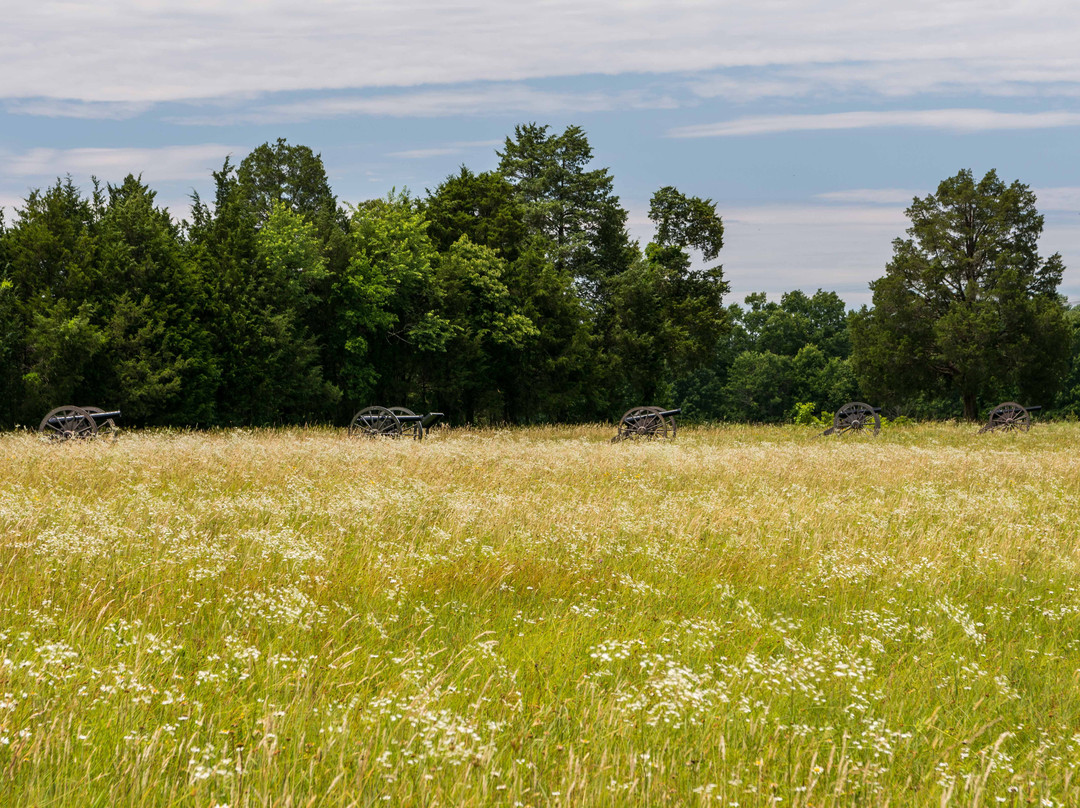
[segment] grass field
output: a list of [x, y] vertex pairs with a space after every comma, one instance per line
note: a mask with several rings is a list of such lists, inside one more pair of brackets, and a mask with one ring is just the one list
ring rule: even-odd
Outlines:
[[114, 445], [44, 445], [28, 434], [0, 435], [0, 804], [24, 806], [481, 806], [671, 805], [762, 806], [1080, 806], [1080, 425], [1043, 424], [1026, 434], [976, 436], [972, 425], [888, 429], [879, 438], [823, 439], [807, 428], [685, 429], [672, 444], [610, 444], [611, 427], [439, 432], [421, 443], [352, 441], [336, 430], [124, 434]]

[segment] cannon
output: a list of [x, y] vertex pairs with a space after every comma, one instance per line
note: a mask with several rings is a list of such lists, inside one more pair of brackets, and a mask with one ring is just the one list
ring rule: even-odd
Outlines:
[[1016, 430], [1029, 431], [1031, 423], [1031, 413], [1042, 409], [1041, 405], [1024, 406], [1014, 402], [1004, 402], [993, 408], [986, 424], [980, 428], [978, 434], [996, 431], [1011, 431]]
[[114, 440], [118, 430], [114, 421], [121, 416], [120, 411], [106, 411], [96, 407], [80, 407], [66, 404], [51, 411], [43, 418], [38, 428], [38, 433], [51, 441], [60, 441], [72, 439], [92, 439], [98, 437], [107, 437]]
[[873, 435], [876, 436], [880, 433], [881, 425], [880, 413], [882, 408], [876, 408], [862, 402], [849, 402], [839, 409], [834, 415], [833, 426], [822, 433], [823, 436], [834, 435], [843, 435], [848, 433], [872, 429]]
[[664, 410], [659, 407], [649, 406], [633, 408], [626, 412], [619, 421], [616, 437], [612, 438], [613, 443], [625, 440], [642, 438], [647, 439], [669, 438], [674, 439], [678, 427], [674, 417], [681, 414], [681, 409]]
[[354, 415], [348, 430], [349, 436], [373, 438], [380, 437], [399, 438], [405, 436], [421, 440], [428, 429], [445, 415], [440, 412], [431, 412], [424, 415], [419, 415], [404, 407], [390, 407], [372, 406], [361, 410]]

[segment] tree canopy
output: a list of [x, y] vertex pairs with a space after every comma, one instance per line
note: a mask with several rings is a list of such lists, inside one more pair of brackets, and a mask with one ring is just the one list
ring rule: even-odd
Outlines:
[[60, 403], [121, 408], [127, 424], [213, 426], [346, 421], [355, 410], [373, 403], [442, 410], [453, 423], [523, 423], [609, 419], [643, 403], [679, 407], [691, 418], [777, 422], [809, 410], [830, 412], [853, 398], [868, 399], [891, 409], [949, 416], [1012, 397], [1080, 414], [1080, 317], [1060, 302], [1061, 259], [1036, 252], [1043, 221], [1028, 187], [962, 171], [908, 209], [911, 226], [873, 290], [874, 306], [850, 315], [835, 292], [793, 290], [772, 301], [762, 292], [731, 305], [721, 263], [726, 231], [716, 203], [666, 184], [653, 193], [647, 213], [656, 233], [644, 247], [631, 238], [610, 170], [597, 165], [584, 130], [520, 124], [498, 152], [498, 169], [479, 173], [464, 165], [421, 197], [402, 191], [354, 203], [338, 202], [319, 154], [281, 139], [260, 145], [237, 165], [228, 158], [213, 176], [213, 200], [194, 198], [189, 221], [177, 222], [138, 176], [83, 191], [68, 178], [29, 193], [11, 221], [0, 220], [0, 426], [35, 423]]
[[936, 192], [913, 202], [906, 212], [911, 222], [906, 238], [897, 238], [885, 276], [871, 283], [874, 308], [861, 311], [852, 321], [853, 363], [863, 388], [879, 397], [903, 398], [916, 391], [926, 396], [956, 394], [962, 402], [965, 418], [976, 418], [980, 400], [1000, 399], [1049, 400], [1060, 385], [1068, 355], [1068, 328], [1057, 292], [1064, 271], [1060, 256], [1040, 257], [1036, 247], [1045, 219], [1037, 212], [1035, 194], [1019, 180], [1007, 185], [992, 170], [977, 182], [969, 169], [941, 182]]

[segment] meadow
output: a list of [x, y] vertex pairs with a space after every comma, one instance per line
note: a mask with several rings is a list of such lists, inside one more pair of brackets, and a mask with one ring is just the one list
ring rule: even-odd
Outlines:
[[423, 442], [354, 440], [332, 429], [125, 433], [114, 443], [46, 445], [26, 432], [0, 435], [0, 804], [24, 806], [751, 806], [1067, 806], [1080, 804], [1080, 424], [1039, 424], [1026, 434], [976, 435], [974, 425], [896, 426], [875, 437], [820, 438], [810, 427], [686, 428], [671, 443], [609, 443], [612, 427], [437, 431]]

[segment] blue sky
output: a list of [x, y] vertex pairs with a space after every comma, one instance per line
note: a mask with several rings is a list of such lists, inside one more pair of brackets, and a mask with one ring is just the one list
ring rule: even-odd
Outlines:
[[610, 167], [637, 238], [649, 239], [648, 199], [664, 184], [714, 200], [727, 228], [722, 258], [734, 301], [753, 290], [834, 289], [853, 305], [869, 302], [868, 282], [879, 275], [905, 225], [904, 207], [963, 167], [1020, 180], [1035, 189], [1046, 222], [1041, 251], [1061, 253], [1068, 268], [1062, 292], [1080, 304], [1080, 4], [1050, 0], [916, 0], [894, 5], [851, 0], [737, 2], [692, 0], [552, 0], [517, 4], [502, 2], [296, 0], [34, 2], [9, 2], [0, 31], [0, 206], [13, 210], [28, 191], [67, 173], [87, 186], [91, 175], [113, 182], [140, 171], [175, 215], [185, 216], [191, 191], [209, 192], [211, 171], [265, 141], [283, 137], [321, 152], [338, 198], [353, 203], [403, 187], [422, 194], [463, 163], [478, 171], [496, 166], [495, 151], [517, 122], [584, 126], [600, 165]]

